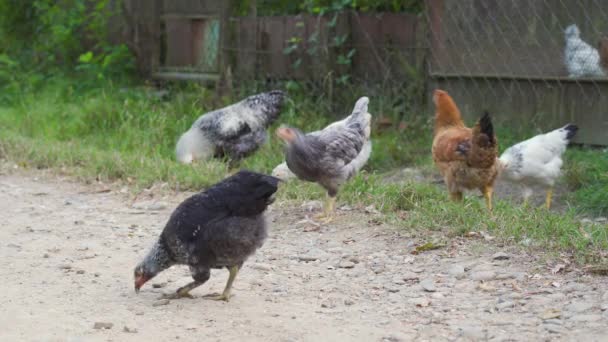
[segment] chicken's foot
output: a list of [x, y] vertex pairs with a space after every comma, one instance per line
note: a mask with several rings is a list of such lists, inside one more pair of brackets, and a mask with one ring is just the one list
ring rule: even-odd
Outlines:
[[189, 292], [202, 284], [202, 282], [194, 281], [178, 289], [175, 293], [168, 294], [164, 294], [158, 299], [178, 299], [186, 297], [191, 299], [194, 298]]
[[231, 288], [234, 281], [239, 270], [239, 266], [234, 265], [236, 266], [231, 266], [229, 269], [229, 277], [226, 285], [224, 290], [222, 294], [218, 294], [216, 293], [203, 296], [205, 299], [214, 300], [218, 300], [229, 301], [229, 300], [231, 296]]
[[335, 211], [336, 197], [328, 196], [325, 203], [323, 213], [320, 214], [314, 217], [318, 220], [325, 224], [330, 223], [333, 219], [333, 218]]

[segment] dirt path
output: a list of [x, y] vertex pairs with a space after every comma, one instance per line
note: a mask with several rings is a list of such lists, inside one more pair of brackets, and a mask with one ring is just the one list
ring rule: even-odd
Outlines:
[[[263, 248], [247, 262], [234, 287], [235, 296], [229, 303], [208, 301], [200, 298], [204, 293], [221, 291], [227, 278], [226, 270], [215, 271], [209, 283], [192, 293], [198, 298], [172, 301], [163, 305], [156, 299], [161, 292], [170, 292], [190, 280], [187, 268], [177, 267], [165, 272], [145, 286], [138, 296], [133, 291], [132, 270], [157, 236], [173, 208], [186, 194], [153, 199], [157, 205], [133, 207], [126, 195], [115, 189], [109, 192], [36, 173], [32, 174], [5, 174], [0, 177], [0, 247], [2, 287], [0, 293], [0, 340], [5, 341], [287, 341], [344, 341], [475, 340], [508, 341], [557, 340], [599, 341], [608, 339], [608, 292], [607, 279], [587, 276], [572, 272], [554, 274], [534, 256], [496, 247], [481, 240], [454, 240], [449, 247], [416, 255], [409, 254], [411, 247], [421, 242], [420, 238], [377, 223], [370, 215], [351, 211], [342, 212], [334, 224], [315, 230], [304, 224], [297, 224], [307, 213], [304, 208], [275, 204], [269, 212], [271, 227], [270, 237]], [[96, 322], [113, 323], [111, 329], [93, 329]], [[507, 259], [493, 258], [495, 252], [505, 252]]]

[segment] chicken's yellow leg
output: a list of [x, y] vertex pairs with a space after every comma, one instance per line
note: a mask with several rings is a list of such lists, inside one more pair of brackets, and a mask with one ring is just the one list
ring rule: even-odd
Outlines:
[[231, 294], [231, 288], [234, 281], [239, 270], [239, 267], [235, 265], [236, 266], [231, 266], [229, 269], [229, 277], [224, 290], [222, 294], [212, 294], [204, 296], [204, 299], [229, 301]]
[[552, 201], [553, 188], [551, 187], [547, 190], [546, 197], [546, 202], [545, 200], [546, 208], [549, 209], [550, 209]]
[[489, 211], [492, 211], [493, 208], [492, 203], [493, 187], [491, 186], [485, 186], [483, 189], [483, 193], [486, 203], [486, 205]]
[[328, 223], [332, 221], [333, 220], [333, 216], [335, 212], [336, 197], [334, 196], [330, 196], [328, 195], [324, 205], [324, 209], [323, 213], [319, 214], [320, 215], [315, 216], [315, 218], [323, 221], [323, 223]]

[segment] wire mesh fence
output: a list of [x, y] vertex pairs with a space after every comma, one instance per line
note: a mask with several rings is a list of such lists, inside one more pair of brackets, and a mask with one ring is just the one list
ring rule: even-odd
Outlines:
[[584, 127], [578, 141], [593, 144], [607, 144], [608, 117], [605, 112], [608, 107], [608, 0], [428, 0], [426, 12], [430, 33], [429, 76], [433, 83], [450, 91], [472, 119], [488, 108], [505, 121], [518, 122], [521, 126], [532, 125], [545, 129], [571, 121]]
[[533, 126], [540, 130], [549, 129], [573, 121], [582, 127], [577, 142], [608, 145], [608, 117], [608, 0], [425, 0], [420, 13], [378, 13], [343, 10], [321, 14], [258, 15], [254, 5], [244, 16], [228, 12], [229, 3], [207, 0], [163, 1], [159, 10], [162, 26], [161, 58], [159, 71], [172, 72], [178, 77], [221, 82], [228, 68], [236, 86], [244, 80], [258, 82], [291, 81], [313, 90], [312, 96], [324, 96], [331, 102], [342, 93], [352, 92], [355, 86], [381, 89], [385, 99], [395, 99], [390, 105], [403, 113], [429, 113], [429, 93], [436, 87], [445, 88], [453, 95], [468, 120], [474, 119], [484, 110], [489, 110], [497, 120], [520, 126]]

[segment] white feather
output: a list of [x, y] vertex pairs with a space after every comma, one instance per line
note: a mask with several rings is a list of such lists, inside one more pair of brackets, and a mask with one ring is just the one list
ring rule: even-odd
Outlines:
[[177, 160], [182, 163], [189, 164], [194, 160], [204, 160], [211, 157], [213, 155], [215, 147], [197, 126], [193, 125], [190, 129], [183, 134], [179, 139], [176, 146], [176, 152]]
[[564, 32], [565, 36], [566, 44], [564, 52], [565, 64], [569, 73], [569, 77], [598, 76], [606, 76], [600, 64], [600, 57], [598, 51], [580, 38], [580, 31], [575, 24], [568, 26]]

